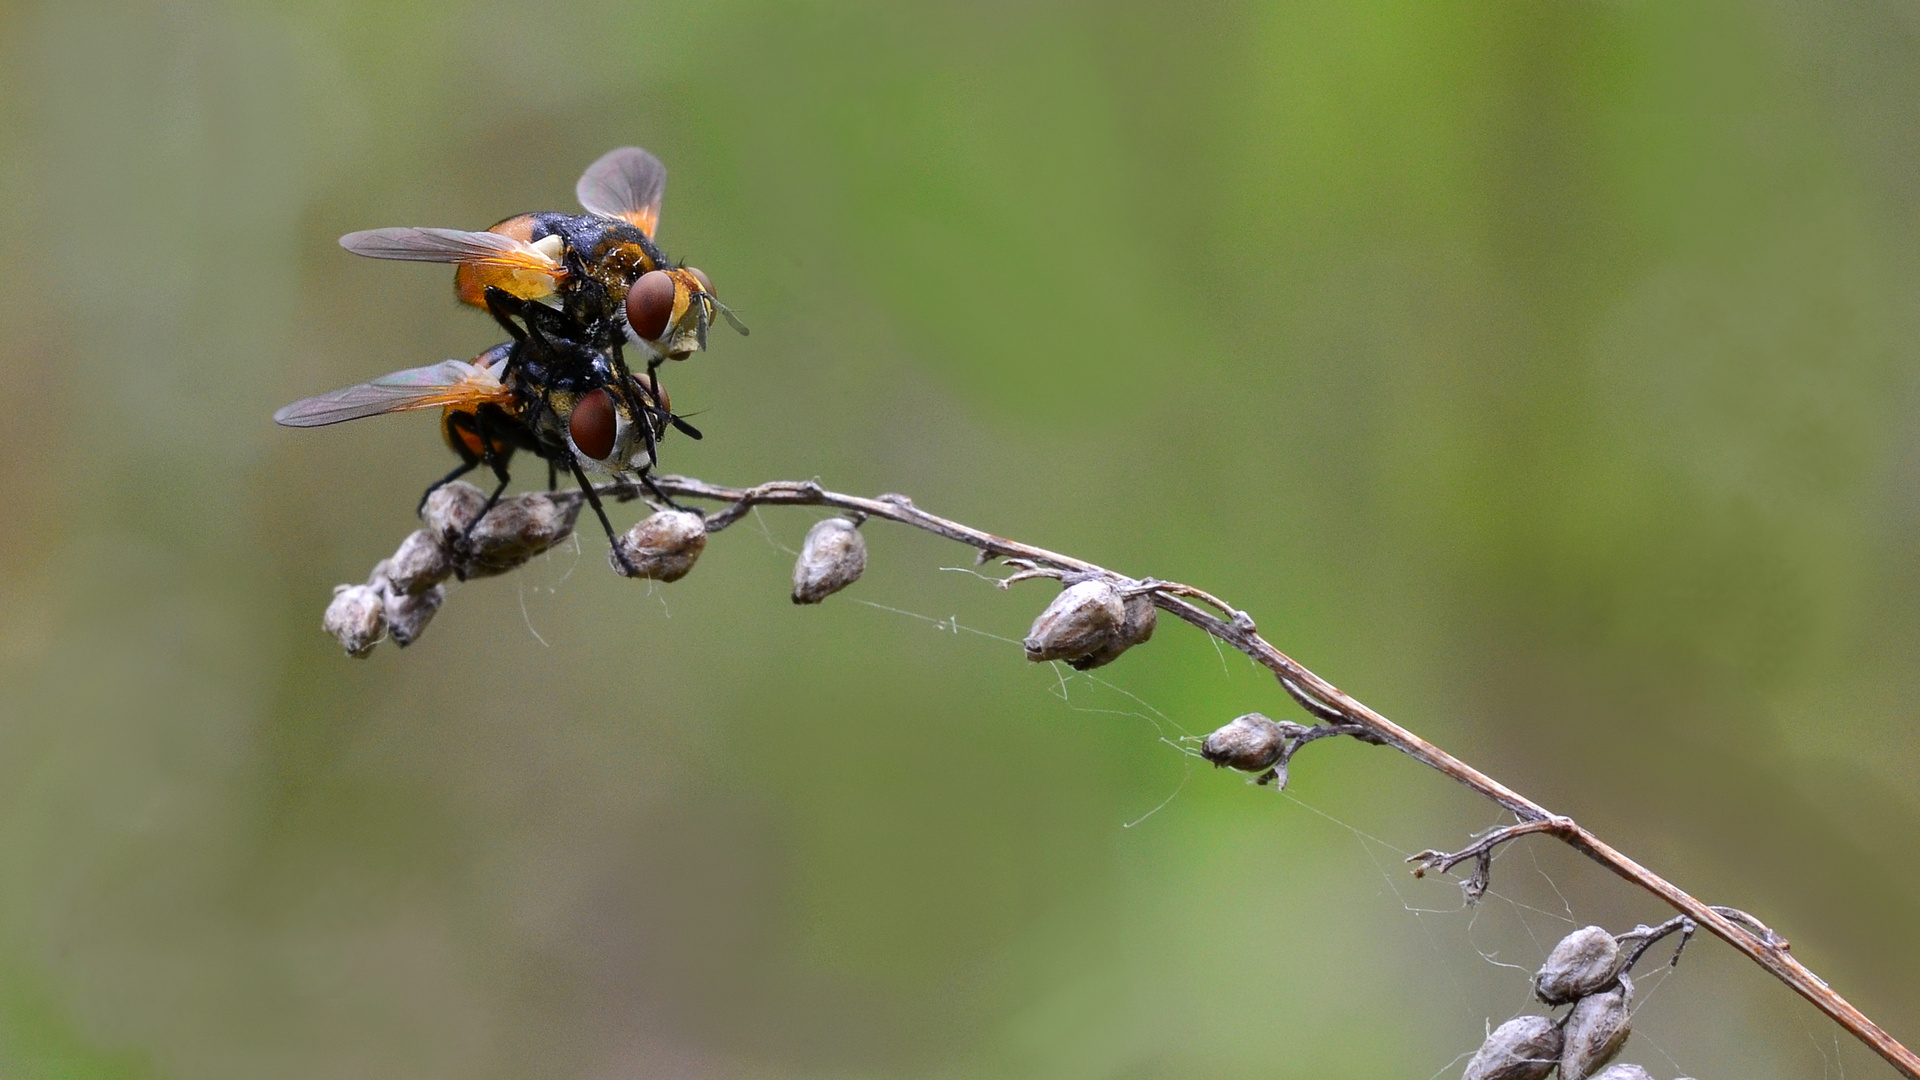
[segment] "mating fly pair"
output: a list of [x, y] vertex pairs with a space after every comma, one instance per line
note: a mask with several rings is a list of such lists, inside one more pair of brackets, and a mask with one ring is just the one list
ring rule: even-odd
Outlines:
[[[498, 479], [489, 508], [509, 483], [508, 462], [517, 450], [528, 450], [554, 467], [563, 465], [578, 481], [611, 539], [613, 532], [585, 471], [636, 476], [652, 490], [647, 473], [657, 462], [657, 445], [669, 424], [697, 439], [700, 433], [674, 414], [656, 373], [661, 363], [703, 349], [716, 314], [744, 334], [747, 330], [717, 298], [704, 272], [668, 263], [653, 241], [665, 182], [665, 167], [647, 151], [629, 146], [604, 155], [585, 171], [575, 188], [586, 215], [540, 212], [513, 216], [482, 232], [429, 228], [376, 229], [342, 236], [342, 247], [369, 257], [456, 264], [455, 291], [460, 301], [486, 309], [512, 338], [468, 361], [452, 360], [400, 372], [288, 405], [273, 416], [283, 426], [314, 427], [390, 412], [441, 407], [442, 433], [462, 463], [426, 493], [485, 463]], [[623, 356], [629, 345], [647, 359], [645, 376], [633, 374]]]

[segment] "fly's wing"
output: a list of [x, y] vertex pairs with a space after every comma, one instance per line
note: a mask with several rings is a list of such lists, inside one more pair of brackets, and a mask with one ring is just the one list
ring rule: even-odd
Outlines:
[[421, 227], [375, 229], [351, 233], [340, 238], [340, 245], [355, 254], [382, 259], [491, 266], [558, 276], [563, 270], [562, 263], [531, 243], [497, 233]]
[[582, 206], [595, 215], [626, 220], [651, 239], [656, 231], [666, 178], [665, 166], [646, 150], [636, 147], [623, 147], [606, 153], [586, 169], [576, 185], [576, 195]]
[[358, 385], [307, 398], [280, 409], [272, 417], [277, 424], [294, 427], [317, 427], [375, 415], [447, 405], [474, 407], [487, 402], [503, 403], [510, 400], [511, 394], [485, 369], [459, 360], [447, 360], [434, 365], [400, 371]]

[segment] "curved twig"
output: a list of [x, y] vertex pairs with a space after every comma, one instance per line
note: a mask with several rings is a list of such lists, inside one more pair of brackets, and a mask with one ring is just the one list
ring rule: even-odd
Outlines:
[[1630, 970], [1653, 944], [1676, 932], [1680, 934], [1680, 938], [1668, 963], [1668, 967], [1676, 967], [1681, 955], [1690, 939], [1697, 930], [1697, 925], [1689, 916], [1679, 915], [1655, 927], [1641, 925], [1632, 930], [1615, 936], [1616, 943], [1628, 946], [1621, 958], [1620, 969], [1623, 973]]
[[1577, 827], [1570, 818], [1550, 817], [1489, 830], [1466, 848], [1450, 853], [1429, 849], [1408, 857], [1405, 861], [1413, 866], [1413, 876], [1422, 877], [1429, 871], [1445, 874], [1460, 862], [1473, 858], [1475, 865], [1473, 872], [1461, 885], [1469, 904], [1477, 902], [1484, 894], [1490, 882], [1493, 851], [1500, 845], [1521, 836], [1545, 832], [1568, 834]]
[[[1023, 575], [1035, 570], [1104, 577], [1130, 592], [1152, 594], [1154, 605], [1237, 649], [1274, 674], [1285, 691], [1320, 722], [1364, 730], [1366, 740], [1387, 745], [1471, 789], [1515, 815], [1520, 823], [1494, 831], [1459, 853], [1423, 852], [1413, 858], [1416, 875], [1473, 858], [1482, 890], [1492, 850], [1500, 844], [1530, 833], [1549, 833], [1623, 879], [1662, 900], [1779, 979], [1859, 1039], [1910, 1080], [1920, 1080], [1920, 1059], [1827, 985], [1789, 953], [1786, 940], [1742, 911], [1706, 904], [1623, 854], [1571, 819], [1553, 813], [1352, 698], [1266, 641], [1246, 613], [1202, 590], [1181, 583], [1128, 577], [1081, 559], [1004, 538], [918, 509], [908, 497], [892, 494], [867, 499], [826, 490], [816, 482], [775, 481], [750, 488], [727, 487], [688, 477], [662, 474], [653, 480], [669, 496], [715, 501], [727, 505], [706, 518], [708, 532], [722, 531], [758, 505], [821, 505], [908, 525], [978, 549], [981, 563], [997, 558], [1017, 560]], [[599, 494], [622, 500], [639, 497], [630, 485], [617, 483], [596, 489]]]

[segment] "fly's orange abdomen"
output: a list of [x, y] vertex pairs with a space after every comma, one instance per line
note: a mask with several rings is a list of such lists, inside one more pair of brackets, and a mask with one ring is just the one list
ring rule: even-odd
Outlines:
[[[517, 277], [518, 272], [512, 268], [472, 263], [462, 263], [456, 267], [455, 282], [456, 297], [462, 302], [477, 307], [485, 307], [484, 295], [487, 286], [497, 287], [515, 295], [523, 295], [524, 291]], [[487, 230], [523, 242], [531, 242], [535, 220], [533, 214], [521, 214], [504, 220]]]

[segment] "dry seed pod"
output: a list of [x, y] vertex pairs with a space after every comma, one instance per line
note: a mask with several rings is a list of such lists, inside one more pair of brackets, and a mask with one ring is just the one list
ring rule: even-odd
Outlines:
[[1076, 670], [1088, 670], [1110, 663], [1131, 647], [1142, 643], [1150, 639], [1157, 625], [1157, 613], [1150, 594], [1143, 593], [1124, 599], [1122, 623], [1119, 630], [1108, 643], [1087, 656], [1068, 661]]
[[1562, 1036], [1558, 1027], [1547, 1017], [1529, 1015], [1514, 1018], [1501, 1025], [1490, 1034], [1467, 1067], [1462, 1080], [1543, 1080], [1558, 1063], [1562, 1048]]
[[1109, 647], [1124, 625], [1125, 608], [1118, 590], [1105, 580], [1093, 579], [1066, 587], [1035, 621], [1023, 643], [1026, 656], [1030, 661], [1077, 660]]
[[382, 607], [389, 633], [397, 645], [405, 647], [418, 638], [443, 603], [446, 593], [444, 585], [435, 585], [422, 592], [415, 594], [400, 592], [390, 588], [380, 589]]
[[1617, 940], [1601, 926], [1587, 926], [1565, 936], [1554, 948], [1534, 979], [1534, 990], [1539, 1000], [1548, 1005], [1559, 1005], [1574, 1001], [1611, 984], [1617, 974], [1620, 957]]
[[434, 532], [423, 529], [414, 531], [402, 543], [393, 556], [377, 565], [372, 580], [377, 583], [383, 580], [396, 592], [408, 595], [422, 594], [446, 580], [453, 573], [453, 563], [445, 547]]
[[1273, 766], [1281, 757], [1285, 744], [1285, 733], [1279, 725], [1261, 713], [1249, 713], [1236, 718], [1207, 737], [1201, 745], [1202, 756], [1219, 767], [1225, 766], [1248, 772], [1258, 772]]
[[544, 492], [531, 492], [501, 499], [467, 535], [464, 548], [455, 547], [464, 557], [460, 561], [466, 577], [473, 578], [497, 575], [513, 569], [553, 547], [571, 534], [581, 506], [580, 500], [555, 498]]
[[452, 555], [456, 570], [468, 578], [494, 576], [515, 568], [558, 543], [571, 533], [582, 503], [575, 499], [558, 499], [544, 492], [527, 493], [503, 498], [475, 525], [488, 496], [478, 488], [459, 480], [440, 486], [429, 496], [420, 513], [429, 529]]
[[808, 531], [794, 569], [792, 599], [795, 604], [815, 604], [856, 581], [866, 569], [867, 555], [864, 540], [855, 523], [845, 518], [833, 517], [818, 522]]
[[1565, 1019], [1563, 1029], [1564, 1043], [1560, 1064], [1562, 1080], [1587, 1080], [1618, 1053], [1630, 1034], [1632, 987], [1630, 979], [1623, 974], [1616, 989], [1585, 997], [1578, 1001]]
[[455, 480], [444, 484], [432, 491], [421, 508], [420, 515], [430, 530], [450, 546], [459, 540], [481, 512], [487, 501], [487, 495], [477, 487], [464, 481]]
[[385, 632], [385, 617], [380, 590], [366, 585], [341, 585], [335, 587], [334, 596], [323, 617], [323, 629], [337, 639], [343, 649], [352, 657], [363, 658], [369, 655]]
[[1591, 1080], [1655, 1080], [1644, 1068], [1637, 1065], [1629, 1064], [1619, 1064], [1610, 1066], [1594, 1076]]
[[[677, 581], [689, 573], [707, 543], [704, 519], [690, 512], [668, 510], [657, 512], [638, 523], [617, 539], [616, 546], [609, 554], [609, 561], [616, 571], [625, 575], [665, 582]], [[624, 555], [633, 568], [631, 573], [621, 565], [618, 555]]]

